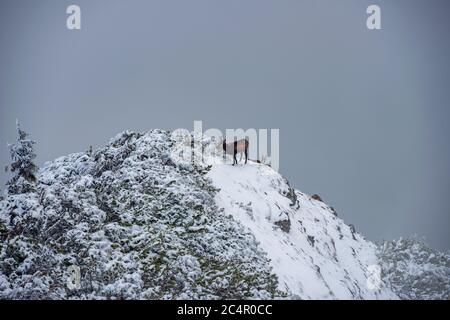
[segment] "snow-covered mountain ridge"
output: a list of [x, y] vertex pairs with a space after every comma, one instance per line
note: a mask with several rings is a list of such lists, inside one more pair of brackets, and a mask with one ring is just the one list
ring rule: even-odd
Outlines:
[[337, 217], [333, 209], [322, 202], [291, 188], [287, 180], [266, 165], [249, 162], [249, 164], [233, 167], [227, 164], [214, 164], [208, 175], [220, 190], [216, 198], [217, 203], [252, 232], [270, 259], [274, 272], [278, 276], [280, 289], [303, 299], [395, 299], [397, 296], [379, 282], [379, 288], [368, 288], [371, 275], [369, 266], [377, 265], [376, 246], [362, 237]]
[[[397, 295], [380, 279], [374, 278], [372, 267], [380, 266], [376, 244], [366, 240], [337, 216], [333, 209], [321, 201], [292, 188], [284, 177], [266, 165], [253, 162], [232, 166], [215, 153], [215, 144], [205, 137], [203, 148], [208, 154], [201, 163], [178, 161], [173, 150], [174, 142], [169, 131], [153, 130], [146, 133], [123, 132], [115, 137], [105, 147], [62, 157], [47, 163], [37, 173], [35, 185], [17, 194], [6, 194], [0, 202], [0, 299], [261, 299], [284, 298], [319, 299], [398, 299]], [[79, 269], [79, 280], [74, 287], [67, 284], [74, 266]], [[443, 267], [444, 280], [449, 270]], [[439, 263], [448, 261], [444, 255]], [[192, 152], [189, 145], [183, 151]]]

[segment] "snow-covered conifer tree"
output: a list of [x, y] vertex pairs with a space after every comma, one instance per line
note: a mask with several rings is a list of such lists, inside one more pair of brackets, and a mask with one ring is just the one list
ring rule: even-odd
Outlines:
[[8, 194], [18, 194], [30, 192], [34, 190], [34, 185], [36, 181], [36, 177], [35, 173], [37, 169], [36, 165], [33, 162], [36, 156], [34, 152], [34, 145], [36, 142], [27, 138], [28, 134], [20, 128], [19, 120], [16, 120], [17, 134], [18, 132], [18, 139], [16, 143], [8, 145], [12, 161], [11, 170], [14, 174], [11, 180], [7, 183], [8, 187]]

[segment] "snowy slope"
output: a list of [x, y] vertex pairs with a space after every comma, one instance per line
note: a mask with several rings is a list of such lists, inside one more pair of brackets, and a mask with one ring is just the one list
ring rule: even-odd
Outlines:
[[[396, 299], [396, 295], [382, 284], [376, 289], [368, 288], [369, 266], [377, 265], [376, 245], [366, 240], [348, 226], [325, 204], [291, 188], [287, 180], [268, 166], [251, 162], [234, 166], [224, 163], [214, 144], [206, 138], [202, 145], [208, 154], [202, 163], [180, 162], [169, 131], [153, 130], [144, 134], [129, 132], [120, 133], [103, 148], [69, 155], [50, 162], [40, 169], [34, 191], [5, 196], [0, 202], [0, 299], [233, 299], [256, 298], [267, 299], [280, 297], [310, 299]], [[68, 268], [74, 265], [80, 267], [81, 277], [78, 290], [67, 288]], [[192, 152], [190, 143], [179, 148], [188, 155]]]
[[366, 240], [348, 226], [334, 214], [334, 210], [322, 202], [291, 188], [286, 180], [279, 174], [268, 166], [251, 162], [246, 165], [241, 164], [235, 167], [216, 160], [208, 174], [214, 185], [221, 190], [216, 197], [217, 204], [239, 221], [253, 233], [263, 249], [267, 252], [274, 270], [279, 279], [279, 289], [304, 299], [393, 299], [397, 298], [393, 292], [381, 284], [379, 289], [369, 289], [367, 285], [369, 275], [368, 266], [377, 264], [376, 245]]

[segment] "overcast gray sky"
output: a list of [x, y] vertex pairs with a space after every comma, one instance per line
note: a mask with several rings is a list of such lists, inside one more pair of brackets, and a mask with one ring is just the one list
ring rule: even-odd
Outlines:
[[[16, 117], [38, 142], [38, 165], [66, 154], [104, 145], [115, 134], [126, 129], [142, 131], [154, 128], [193, 128], [193, 120], [203, 120], [204, 128], [280, 128], [280, 170], [300, 191], [320, 194], [325, 201], [336, 208], [340, 216], [371, 240], [390, 239], [404, 235], [422, 234], [434, 248], [450, 249], [450, 146], [448, 142], [450, 113], [450, 22], [448, 18], [450, 3], [446, 0], [398, 0], [394, 1], [334, 0], [158, 0], [79, 0], [63, 1], [5, 0], [0, 2], [0, 146], [0, 164], [6, 165], [10, 162], [5, 143], [16, 140], [14, 125]], [[66, 6], [77, 3], [82, 9], [82, 31], [66, 30]], [[370, 31], [366, 28], [366, 7], [372, 3], [380, 5], [382, 12], [382, 30]], [[6, 181], [7, 175], [3, 171], [0, 175], [1, 186]]]

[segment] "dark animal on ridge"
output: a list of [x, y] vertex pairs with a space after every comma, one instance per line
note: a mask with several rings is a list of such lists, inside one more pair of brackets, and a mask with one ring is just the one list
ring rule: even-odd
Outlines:
[[233, 165], [237, 164], [238, 162], [236, 157], [237, 153], [241, 153], [241, 161], [242, 159], [242, 153], [245, 153], [245, 164], [247, 164], [248, 156], [248, 155], [249, 142], [247, 138], [236, 141], [236, 140], [232, 143], [227, 144], [225, 138], [222, 143], [223, 155], [224, 159], [226, 154], [234, 155], [233, 156]]

